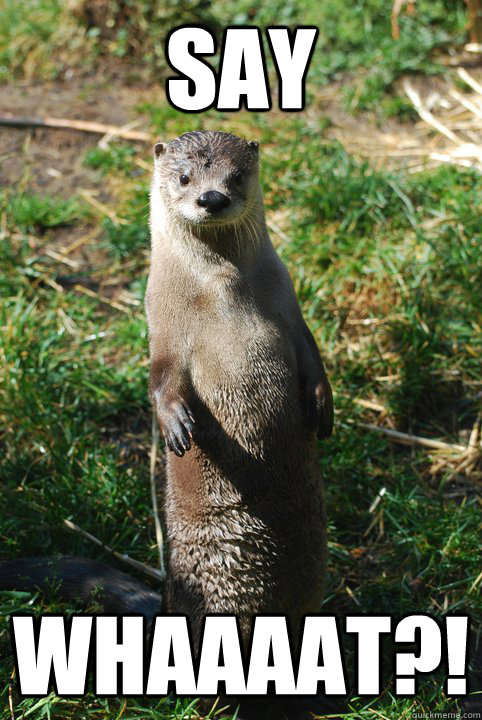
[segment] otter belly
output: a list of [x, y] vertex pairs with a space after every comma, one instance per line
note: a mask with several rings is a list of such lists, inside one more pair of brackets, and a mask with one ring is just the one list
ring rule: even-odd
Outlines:
[[[246, 326], [243, 322], [234, 324], [228, 328], [208, 327], [196, 339], [191, 359], [191, 377], [195, 394], [206, 412], [203, 425], [199, 430], [208, 432], [210, 425], [215, 426], [223, 434], [237, 442], [244, 451], [253, 457], [262, 457], [270, 443], [279, 443], [278, 437], [287, 435], [302, 424], [298, 381], [295, 356], [289, 342], [278, 334], [277, 329], [254, 320]], [[222, 342], [213, 342], [215, 335], [222, 338]]]
[[[283, 614], [288, 616], [295, 630], [306, 613], [319, 611], [322, 595], [325, 560], [325, 525], [323, 499], [320, 493], [310, 497], [301, 516], [299, 506], [283, 521], [267, 513], [266, 507], [246, 506], [219, 506], [217, 511], [193, 521], [192, 516], [188, 522], [176, 510], [176, 503], [169, 502], [168, 524], [170, 548], [170, 583], [169, 592], [171, 611], [188, 614], [196, 638], [200, 630], [203, 616], [208, 613], [235, 614], [239, 618], [244, 637], [248, 636], [253, 616], [260, 614]], [[274, 506], [281, 501], [272, 487], [272, 502]]]

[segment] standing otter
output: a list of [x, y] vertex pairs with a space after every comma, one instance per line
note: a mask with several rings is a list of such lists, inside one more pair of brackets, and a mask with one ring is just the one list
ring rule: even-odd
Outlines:
[[210, 131], [186, 133], [167, 144], [156, 144], [150, 218], [152, 241], [151, 266], [146, 295], [151, 354], [150, 393], [169, 452], [167, 464], [166, 517], [170, 549], [168, 581], [169, 610], [189, 615], [195, 640], [199, 639], [205, 613], [230, 613], [238, 615], [244, 640], [248, 638], [253, 615], [265, 613], [288, 615], [295, 638], [303, 615], [319, 610], [322, 594], [325, 557], [325, 523], [323, 490], [316, 450], [316, 435], [324, 439], [332, 433], [333, 411], [331, 391], [315, 341], [303, 319], [288, 273], [269, 240], [258, 176], [258, 145], [227, 133]]

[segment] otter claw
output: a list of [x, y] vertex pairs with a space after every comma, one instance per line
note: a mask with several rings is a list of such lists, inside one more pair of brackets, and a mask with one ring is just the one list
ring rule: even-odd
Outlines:
[[158, 416], [162, 427], [167, 447], [179, 457], [183, 456], [185, 452], [190, 450], [195, 421], [190, 409], [179, 399], [164, 405], [158, 413]]

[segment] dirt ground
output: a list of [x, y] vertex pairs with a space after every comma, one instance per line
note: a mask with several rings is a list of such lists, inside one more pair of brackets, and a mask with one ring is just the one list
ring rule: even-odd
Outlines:
[[[99, 73], [97, 76], [77, 76], [57, 81], [16, 85], [0, 85], [0, 115], [14, 115], [28, 117], [50, 116], [91, 121], [122, 126], [137, 120], [136, 129], [149, 130], [148, 118], [139, 113], [138, 106], [142, 103], [161, 104], [166, 101], [162, 83], [139, 86], [128, 85], [122, 78]], [[76, 131], [35, 128], [17, 129], [0, 126], [0, 186], [11, 187], [16, 186], [39, 193], [69, 197], [82, 189], [95, 190], [97, 199], [104, 203], [110, 198], [105, 182], [99, 173], [83, 164], [85, 153], [99, 143], [100, 136]], [[425, 122], [401, 122], [395, 118], [386, 118], [374, 112], [350, 114], [343, 103], [343, 80], [318, 89], [306, 113], [308, 120], [318, 127], [321, 118], [330, 120], [324, 136], [341, 142], [351, 154], [368, 160], [374, 166], [420, 168], [424, 161], [424, 146], [430, 145], [429, 150], [443, 151], [447, 144], [446, 139]], [[435, 76], [412, 76], [409, 82], [436, 114], [446, 109], [454, 86], [450, 74]], [[482, 70], [470, 67], [470, 71], [478, 82], [482, 82]], [[398, 82], [393, 91], [404, 97], [403, 82]], [[145, 143], [146, 161], [150, 162], [150, 149]], [[478, 142], [469, 135], [465, 141]], [[466, 117], [471, 114], [463, 107]]]
[[[102, 201], [107, 199], [99, 174], [82, 163], [85, 153], [99, 142], [101, 136], [76, 131], [35, 128], [23, 129], [0, 127], [0, 185], [8, 187], [22, 185], [32, 191], [67, 197], [75, 194], [78, 190], [95, 188], [102, 193], [96, 197]], [[143, 118], [135, 110], [136, 105], [154, 94], [155, 88], [148, 91], [123, 86], [119, 81], [115, 83], [82, 78], [80, 81], [64, 81], [22, 86], [0, 86], [0, 115], [10, 115], [30, 117], [51, 116], [60, 118], [81, 119], [122, 126], [134, 120]], [[147, 123], [140, 125], [141, 130], [147, 128]]]

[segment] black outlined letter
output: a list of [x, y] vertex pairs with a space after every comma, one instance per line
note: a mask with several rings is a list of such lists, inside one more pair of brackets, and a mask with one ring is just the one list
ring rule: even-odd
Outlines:
[[[245, 96], [245, 103], [248, 110], [262, 111], [271, 109], [265, 60], [263, 52], [261, 31], [257, 28], [249, 28], [238, 27], [226, 29], [224, 37], [219, 70], [220, 74], [218, 95], [216, 105], [217, 110], [240, 110], [242, 102], [242, 96]], [[244, 67], [244, 77], [241, 76]]]
[[[255, 618], [249, 663], [249, 670], [247, 686], [247, 693], [251, 695], [267, 695], [268, 681], [274, 681], [277, 694], [296, 694], [291, 648], [288, 634], [286, 618], [282, 616], [259, 616]], [[272, 653], [273, 663], [269, 665], [270, 649]]]
[[447, 696], [459, 696], [467, 694], [467, 646], [469, 622], [468, 616], [459, 615], [461, 616], [447, 616], [445, 620], [447, 651], [447, 656], [448, 676], [446, 682], [445, 688]]
[[[335, 616], [307, 616], [305, 620], [302, 638], [302, 643], [296, 688], [297, 694], [306, 695], [316, 695], [319, 681], [324, 682], [324, 695], [346, 695], [346, 687], [342, 655]], [[318, 665], [321, 644], [323, 664]]]
[[192, 112], [200, 112], [206, 110], [213, 104], [216, 93], [216, 80], [214, 71], [209, 64], [197, 57], [201, 55], [214, 55], [216, 51], [216, 43], [211, 33], [206, 28], [185, 26], [175, 29], [169, 35], [166, 42], [166, 58], [172, 69], [179, 72], [184, 78], [168, 78], [166, 85], [166, 93], [169, 103], [178, 110]]
[[405, 617], [398, 623], [395, 633], [395, 642], [413, 643], [418, 641], [419, 647], [417, 653], [411, 652], [396, 652], [396, 679], [395, 692], [396, 696], [414, 696], [417, 692], [417, 681], [416, 672], [427, 673], [435, 670], [440, 665], [441, 657], [441, 633], [440, 628], [435, 619], [427, 615], [418, 614]]
[[288, 28], [282, 27], [269, 27], [267, 31], [268, 40], [279, 80], [279, 104], [281, 109], [285, 111], [303, 110], [305, 106], [305, 82], [319, 30], [315, 27], [297, 27], [291, 44], [290, 39], [290, 32]]
[[[97, 616], [96, 621], [96, 661], [95, 694], [100, 695], [141, 695], [143, 691], [144, 631], [144, 618], [140, 616], [126, 616], [118, 618], [114, 616]], [[122, 664], [121, 681], [121, 688], [118, 687], [118, 664]], [[118, 632], [119, 622], [122, 629], [122, 641], [118, 641]]]
[[53, 668], [55, 692], [59, 695], [84, 695], [85, 691], [92, 623], [92, 617], [82, 616], [72, 616], [68, 652], [65, 629], [65, 619], [61, 616], [45, 616], [40, 618], [39, 625], [38, 642], [35, 641], [33, 616], [18, 616], [12, 615], [13, 638], [15, 647], [20, 691], [21, 695], [44, 696], [49, 693], [51, 674]]
[[[175, 694], [180, 695], [196, 695], [196, 685], [193, 666], [192, 650], [186, 617], [182, 616], [167, 615], [155, 617], [152, 645], [146, 695], [168, 695], [168, 682], [172, 680], [175, 684]], [[173, 664], [168, 664], [172, 649]]]
[[[225, 681], [225, 694], [230, 695], [246, 694], [246, 685], [237, 620], [235, 616], [207, 616], [205, 620], [197, 682], [197, 695], [218, 695], [218, 682]], [[218, 664], [221, 650], [223, 658], [223, 665]]]
[[356, 695], [376, 695], [380, 694], [381, 678], [380, 655], [380, 634], [391, 632], [391, 616], [362, 616], [347, 616], [345, 620], [346, 633], [354, 633], [358, 634], [357, 643], [357, 682]]

